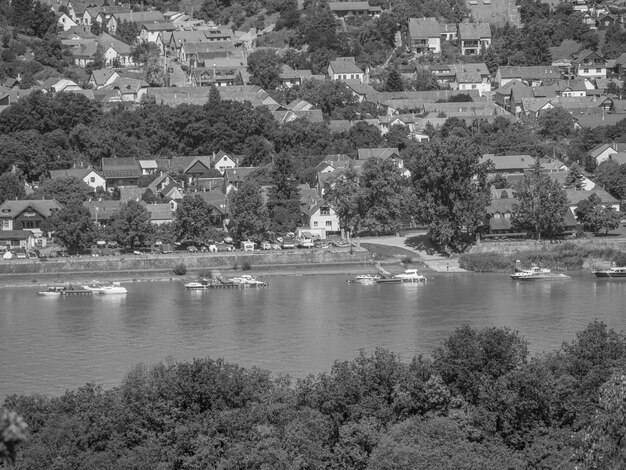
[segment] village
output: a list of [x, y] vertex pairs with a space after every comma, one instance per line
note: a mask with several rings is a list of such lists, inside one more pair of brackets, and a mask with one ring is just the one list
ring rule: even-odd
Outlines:
[[[560, 232], [569, 235], [584, 230], [577, 212], [580, 201], [592, 200], [619, 215], [622, 190], [606, 188], [605, 180], [597, 181], [593, 171], [607, 161], [618, 168], [626, 162], [626, 147], [613, 139], [589, 143], [575, 155], [566, 147], [575, 137], [619, 124], [626, 116], [626, 102], [622, 96], [626, 51], [611, 59], [571, 38], [549, 50], [550, 65], [493, 65], [491, 53], [497, 46], [494, 27], [521, 28], [520, 6], [496, 1], [469, 1], [467, 18], [457, 23], [442, 22], [434, 17], [410, 18], [395, 31], [389, 58], [379, 66], [364, 65], [358, 57], [330, 56], [306, 70], [275, 59], [303, 52], [296, 47], [268, 47], [277, 23], [241, 30], [179, 11], [135, 10], [128, 5], [78, 0], [44, 2], [56, 20], [57, 37], [66, 57], [81, 74], [54, 75], [38, 81], [22, 75], [6, 78], [0, 92], [0, 108], [8, 111], [36, 92], [52, 97], [69, 94], [82, 96], [105, 113], [139, 110], [148, 106], [166, 107], [205, 106], [213, 99], [235, 102], [268, 112], [281, 128], [305, 122], [304, 126], [322, 126], [331, 139], [354, 137], [335, 154], [292, 152], [292, 164], [306, 169], [290, 177], [299, 205], [288, 233], [306, 246], [330, 236], [347, 236], [353, 231], [337, 206], [335, 186], [345, 182], [348, 171], [360, 176], [367, 161], [387, 161], [406, 182], [416, 178], [408, 165], [407, 147], [424, 145], [454, 121], [473, 136], [476, 129], [491, 125], [523, 126], [539, 138], [531, 145], [483, 151], [478, 162], [484, 166], [490, 199], [479, 222], [478, 239], [526, 237], [527, 233], [512, 222], [519, 202], [513, 188], [537, 165], [566, 191], [567, 203]], [[65, 205], [37, 189], [53, 181], [79, 180], [91, 189], [82, 202], [95, 226], [102, 227], [130, 201], [142, 202], [154, 227], [175, 223], [178, 206], [186, 196], [199, 196], [206, 204], [206, 216], [217, 229], [227, 230], [231, 219], [229, 198], [250, 176], [258, 182], [265, 206], [277, 186], [266, 176], [275, 158], [254, 158], [255, 150], [236, 145], [202, 146], [203, 153], [145, 152], [139, 157], [112, 156], [66, 159], [60, 164], [46, 166], [35, 179], [12, 161], [9, 172], [23, 180], [25, 190], [6, 198], [0, 207], [1, 243], [23, 250], [45, 246], [49, 233], [41, 230], [45, 220]], [[319, 7], [333, 19], [337, 32], [393, 15], [391, 5], [333, 1]], [[568, 5], [568, 15], [589, 32], [605, 38], [608, 29], [623, 30], [623, 18], [614, 5], [592, 5], [580, 0]], [[387, 233], [432, 223], [401, 212], [395, 223], [380, 223], [369, 233]], [[311, 98], [329, 86], [344, 102], [328, 105]], [[429, 90], [408, 85], [428, 74]], [[552, 116], [565, 128], [560, 134], [549, 132], [554, 124], [545, 117]], [[269, 138], [270, 154], [277, 154], [277, 144]], [[19, 37], [14, 29], [14, 40], [4, 39], [11, 47]], [[308, 4], [300, 15], [311, 15]], [[608, 230], [617, 228], [612, 216]], [[27, 50], [19, 59], [29, 61]], [[258, 249], [264, 236], [256, 236]], [[187, 239], [179, 232], [178, 241]]]

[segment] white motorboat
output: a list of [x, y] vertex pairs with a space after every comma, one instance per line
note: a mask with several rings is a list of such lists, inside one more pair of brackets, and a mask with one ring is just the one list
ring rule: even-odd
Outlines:
[[357, 275], [354, 280], [350, 281], [350, 280], [347, 282], [353, 282], [363, 284], [373, 284], [377, 282], [381, 279], [381, 276], [377, 274], [360, 274], [362, 275]]
[[402, 282], [423, 282], [427, 280], [427, 278], [421, 274], [419, 272], [417, 269], [408, 269], [404, 271], [406, 272], [393, 276], [392, 280], [393, 279]]
[[60, 296], [65, 288], [65, 286], [49, 286], [46, 290], [37, 292], [38, 295], [47, 296]]
[[194, 281], [184, 284], [184, 287], [188, 289], [206, 289], [213, 286], [213, 281], [208, 279], [201, 279], [197, 281]]
[[126, 294], [128, 290], [124, 287], [118, 282], [113, 282], [109, 285], [106, 285], [101, 287], [98, 291], [99, 294]]
[[266, 282], [257, 280], [253, 276], [249, 275], [241, 275], [241, 276], [233, 278], [228, 281], [233, 284], [241, 285], [253, 287], [263, 287], [269, 284]]
[[99, 294], [126, 294], [127, 290], [125, 287], [121, 286], [120, 282], [113, 282], [110, 284], [101, 284], [97, 282], [92, 282], [92, 284], [83, 286], [83, 289]]
[[533, 265], [530, 269], [526, 270], [520, 270], [511, 275], [512, 280], [527, 281], [542, 281], [559, 280], [570, 279], [570, 276], [564, 274], [556, 273], [552, 273], [550, 269], [542, 268]]
[[603, 270], [598, 270], [592, 272], [596, 277], [603, 278], [626, 278], [626, 267], [613, 267]]

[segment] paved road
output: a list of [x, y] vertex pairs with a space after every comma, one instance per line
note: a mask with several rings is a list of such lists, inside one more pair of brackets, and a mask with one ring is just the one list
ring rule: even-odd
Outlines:
[[370, 243], [382, 245], [400, 247], [416, 253], [425, 264], [434, 271], [441, 272], [467, 272], [459, 267], [458, 258], [447, 257], [439, 254], [425, 247], [420, 246], [420, 240], [427, 232], [414, 232], [408, 233], [404, 236], [363, 237], [358, 240], [362, 243]]

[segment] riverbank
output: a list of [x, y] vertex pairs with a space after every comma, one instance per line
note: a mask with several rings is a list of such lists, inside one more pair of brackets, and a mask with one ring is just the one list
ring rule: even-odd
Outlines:
[[483, 252], [471, 252], [460, 256], [460, 266], [467, 270], [477, 272], [511, 272], [517, 263], [526, 268], [535, 265], [559, 271], [580, 270], [587, 269], [591, 270], [606, 268], [614, 265], [621, 266], [626, 265], [626, 253], [610, 246], [582, 245], [571, 243], [565, 243], [549, 246], [544, 245], [533, 249], [523, 249], [525, 245], [520, 245], [520, 250], [515, 251], [495, 252], [491, 251]]

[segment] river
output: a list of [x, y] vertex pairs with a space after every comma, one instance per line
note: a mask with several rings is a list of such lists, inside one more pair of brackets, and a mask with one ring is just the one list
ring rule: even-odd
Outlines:
[[505, 326], [518, 331], [528, 340], [533, 353], [551, 350], [570, 340], [592, 320], [600, 319], [619, 331], [626, 327], [626, 281], [594, 279], [592, 274], [580, 272], [568, 281], [525, 283], [512, 281], [506, 274], [436, 274], [424, 285], [366, 285], [346, 284], [347, 275], [302, 275], [266, 277], [271, 286], [262, 289], [187, 291], [179, 281], [125, 283], [129, 293], [124, 296], [45, 297], [36, 295], [36, 287], [0, 288], [0, 398], [13, 393], [58, 395], [91, 381], [110, 387], [118, 384], [133, 365], [141, 362], [152, 364], [170, 357], [181, 360], [207, 356], [237, 363], [246, 367], [254, 366], [298, 377], [329, 370], [334, 360], [351, 360], [363, 349], [371, 351], [378, 346], [394, 350], [406, 361], [417, 354], [428, 355], [458, 327], [466, 323], [474, 327]]

